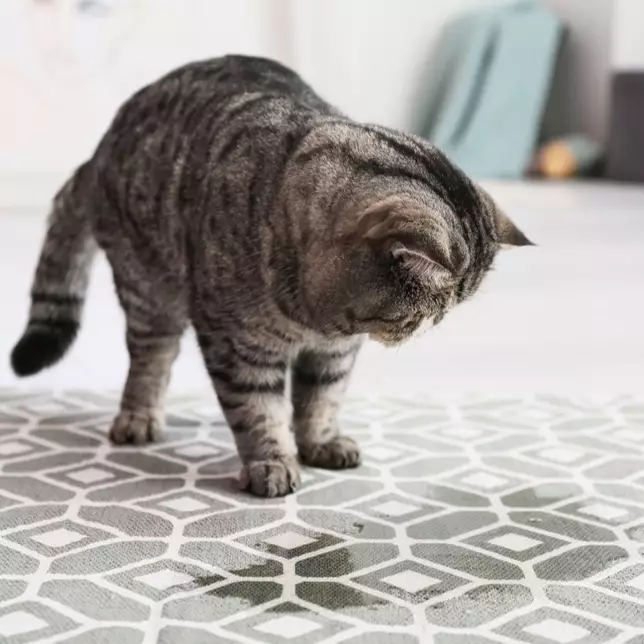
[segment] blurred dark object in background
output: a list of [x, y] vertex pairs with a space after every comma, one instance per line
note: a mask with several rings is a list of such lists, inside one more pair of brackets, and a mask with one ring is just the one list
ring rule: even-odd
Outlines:
[[610, 132], [606, 172], [607, 178], [617, 181], [636, 182], [644, 182], [644, 71], [616, 72], [613, 77], [612, 90], [612, 112], [610, 122]]

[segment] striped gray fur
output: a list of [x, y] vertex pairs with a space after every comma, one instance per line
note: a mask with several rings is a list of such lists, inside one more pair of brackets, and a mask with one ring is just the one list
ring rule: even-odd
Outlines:
[[[151, 441], [161, 434], [164, 396], [182, 335], [188, 324], [194, 327], [208, 372], [233, 433], [243, 465], [241, 483], [253, 493], [264, 496], [285, 495], [299, 484], [298, 460], [328, 469], [356, 466], [360, 457], [357, 444], [339, 434], [338, 409], [362, 339], [368, 335], [386, 344], [399, 344], [426, 322], [438, 323], [449, 309], [475, 292], [502, 244], [530, 244], [487, 195], [426, 141], [391, 129], [355, 123], [322, 100], [296, 74], [277, 63], [262, 59], [232, 56], [188, 65], [144, 88], [123, 105], [91, 159], [80, 168], [56, 197], [35, 279], [29, 323], [11, 358], [16, 372], [25, 376], [57, 362], [68, 349], [78, 328], [92, 258], [98, 243], [107, 255], [126, 320], [130, 368], [111, 438], [117, 443]], [[292, 410], [286, 395], [289, 373], [292, 379]]]

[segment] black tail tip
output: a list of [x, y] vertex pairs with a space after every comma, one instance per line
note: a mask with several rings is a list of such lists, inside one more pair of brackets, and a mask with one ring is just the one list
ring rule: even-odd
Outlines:
[[69, 322], [64, 324], [48, 325], [29, 327], [13, 349], [11, 356], [11, 365], [15, 374], [20, 377], [31, 376], [52, 365], [59, 361], [70, 347], [78, 331], [78, 324]]

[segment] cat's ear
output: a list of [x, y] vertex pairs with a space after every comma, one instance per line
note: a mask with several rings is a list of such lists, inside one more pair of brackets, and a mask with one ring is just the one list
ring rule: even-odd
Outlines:
[[482, 200], [488, 209], [493, 214], [496, 226], [499, 243], [503, 249], [515, 247], [536, 246], [527, 237], [501, 209], [492, 198], [487, 191], [477, 185], [478, 191]]
[[424, 251], [408, 247], [398, 241], [394, 241], [389, 248], [389, 252], [393, 260], [399, 265], [401, 270], [416, 278], [420, 282], [434, 289], [442, 289], [446, 287], [454, 281], [454, 275], [452, 271], [441, 263], [437, 258], [431, 256], [431, 254]]
[[442, 227], [439, 220], [435, 221], [421, 213], [414, 212], [411, 206], [394, 197], [374, 205], [362, 214], [358, 226], [358, 233], [361, 238], [376, 248], [378, 252], [401, 271], [433, 289], [443, 289], [455, 280], [455, 275], [460, 274], [470, 259], [465, 243]]
[[525, 234], [497, 207], [495, 210], [495, 217], [499, 240], [501, 248], [510, 248], [515, 247], [536, 246], [533, 242], [529, 240]]

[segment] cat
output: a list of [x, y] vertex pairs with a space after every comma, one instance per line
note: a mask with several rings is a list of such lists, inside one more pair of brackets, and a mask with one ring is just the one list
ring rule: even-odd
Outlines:
[[[164, 395], [186, 326], [193, 326], [212, 383], [234, 437], [242, 464], [240, 487], [265, 498], [288, 494], [300, 484], [299, 462], [321, 468], [352, 468], [361, 462], [358, 444], [339, 432], [338, 409], [362, 339], [368, 336], [387, 345], [400, 344], [423, 326], [438, 324], [450, 309], [476, 292], [501, 246], [531, 246], [531, 242], [497, 207], [489, 195], [471, 181], [438, 150], [420, 138], [383, 127], [356, 123], [322, 100], [297, 74], [275, 61], [245, 56], [230, 56], [186, 65], [135, 93], [121, 108], [91, 158], [79, 167], [55, 198], [33, 284], [28, 326], [11, 354], [14, 371], [24, 377], [58, 362], [77, 335], [92, 262], [99, 247], [106, 253], [126, 320], [126, 340], [130, 363], [120, 409], [109, 433], [113, 443], [144, 443], [161, 437]], [[286, 396], [288, 373], [291, 377], [291, 403]]]

